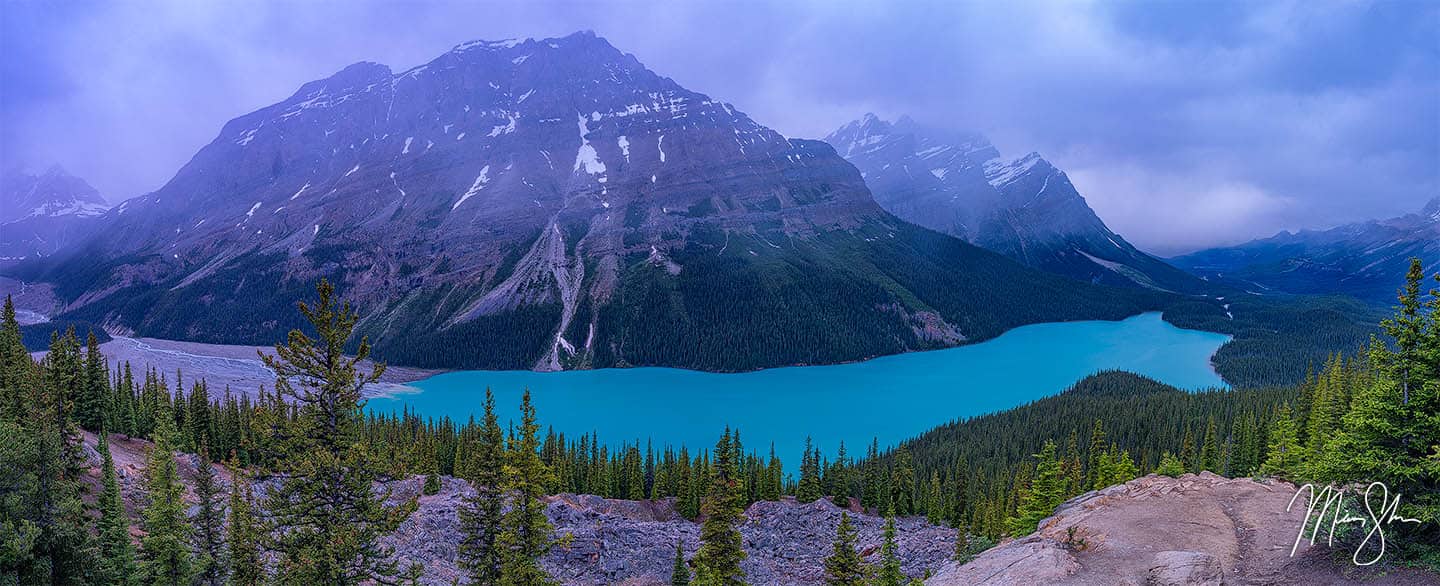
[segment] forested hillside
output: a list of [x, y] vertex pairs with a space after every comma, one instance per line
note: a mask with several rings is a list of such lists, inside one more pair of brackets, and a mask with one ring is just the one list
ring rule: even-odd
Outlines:
[[1221, 347], [1212, 359], [1218, 373], [1233, 386], [1244, 388], [1297, 385], [1303, 381], [1307, 373], [1317, 370], [1335, 353], [1350, 354], [1362, 350], [1374, 336], [1386, 335], [1378, 325], [1386, 313], [1348, 297], [1269, 297], [1242, 293], [1213, 300], [1179, 300], [1166, 308], [1163, 319], [1179, 327], [1229, 334], [1235, 338]]

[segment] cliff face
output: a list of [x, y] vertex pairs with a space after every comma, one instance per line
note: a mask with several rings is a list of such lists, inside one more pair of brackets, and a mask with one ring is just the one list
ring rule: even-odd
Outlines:
[[925, 583], [935, 585], [1072, 584], [1080, 585], [1203, 584], [1333, 584], [1364, 580], [1370, 584], [1436, 584], [1437, 576], [1417, 572], [1388, 570], [1384, 574], [1351, 565], [1347, 551], [1325, 547], [1323, 531], [1315, 547], [1306, 539], [1292, 557], [1290, 553], [1304, 516], [1303, 497], [1289, 513], [1285, 511], [1296, 491], [1296, 486], [1276, 480], [1227, 479], [1207, 472], [1175, 478], [1151, 475], [1076, 497], [1060, 506], [1033, 534], [989, 549], [965, 565], [950, 561]]

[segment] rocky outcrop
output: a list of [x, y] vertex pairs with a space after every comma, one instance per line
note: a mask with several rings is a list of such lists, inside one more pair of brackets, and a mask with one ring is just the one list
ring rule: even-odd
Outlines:
[[[562, 494], [551, 497], [546, 513], [564, 541], [542, 562], [546, 570], [566, 585], [669, 584], [675, 543], [682, 543], [688, 560], [698, 550], [700, 524], [678, 516], [672, 499], [641, 501], [607, 499], [591, 495]], [[748, 556], [743, 567], [751, 584], [817, 584], [823, 582], [823, 559], [827, 557], [842, 510], [827, 499], [801, 505], [789, 497], [779, 502], [760, 502], [749, 507], [741, 531]], [[455, 513], [470, 488], [463, 482], [446, 477], [439, 494], [419, 497], [419, 509], [388, 542], [402, 558], [423, 564], [426, 584], [445, 584], [463, 576], [455, 560], [459, 529]], [[953, 552], [954, 530], [927, 524], [923, 518], [897, 519], [898, 547], [905, 573], [919, 579], [938, 569]], [[850, 512], [859, 533], [859, 550], [866, 561], [877, 563], [883, 538], [884, 518]], [[395, 499], [418, 496], [422, 483], [419, 477], [392, 484]]]
[[925, 583], [935, 585], [1008, 585], [1012, 584], [1147, 585], [1334, 584], [1365, 578], [1371, 584], [1435, 584], [1436, 576], [1405, 571], [1363, 572], [1345, 562], [1334, 562], [1323, 542], [1311, 548], [1307, 539], [1292, 558], [1290, 551], [1304, 514], [1301, 508], [1285, 511], [1297, 487], [1276, 480], [1227, 479], [1207, 472], [1175, 478], [1151, 475], [1076, 497], [1057, 508], [1054, 515], [1041, 522], [1037, 533], [991, 548], [963, 566], [951, 561]]
[[[642, 501], [608, 499], [590, 495], [561, 494], [550, 497], [546, 512], [562, 541], [542, 562], [543, 567], [565, 585], [669, 584], [675, 544], [681, 542], [689, 560], [699, 547], [700, 523], [679, 516], [673, 499]], [[801, 505], [788, 496], [781, 502], [760, 502], [749, 507], [741, 531], [748, 556], [743, 566], [750, 584], [817, 584], [823, 581], [823, 559], [828, 556], [842, 510], [827, 499]], [[384, 544], [393, 548], [403, 567], [418, 562], [423, 568], [422, 583], [440, 585], [465, 582], [463, 570], [456, 565], [460, 528], [457, 512], [467, 495], [474, 493], [468, 483], [453, 477], [442, 477], [441, 489], [436, 495], [423, 495], [423, 476], [385, 483], [393, 503], [417, 498], [418, 508]], [[897, 518], [897, 542], [904, 572], [914, 578], [923, 578], [942, 566], [954, 550], [954, 530], [928, 524], [922, 517]], [[150, 442], [110, 435], [111, 450], [126, 506], [134, 520], [143, 506], [143, 473]], [[868, 563], [878, 563], [883, 536], [884, 518], [849, 511], [859, 534], [859, 551]], [[84, 446], [95, 495], [99, 492], [100, 461], [94, 435], [86, 432]], [[187, 486], [193, 486], [199, 458], [192, 454], [177, 455], [180, 473]], [[231, 475], [224, 466], [218, 466], [220, 484], [228, 492]], [[271, 481], [259, 481], [254, 488], [259, 496], [274, 485]], [[188, 494], [192, 515], [195, 509], [193, 494]]]

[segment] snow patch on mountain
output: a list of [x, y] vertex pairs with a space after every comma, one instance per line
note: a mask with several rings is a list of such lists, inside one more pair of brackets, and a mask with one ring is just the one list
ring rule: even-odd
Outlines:
[[[606, 166], [599, 158], [597, 152], [588, 139], [589, 130], [588, 126], [589, 118], [582, 114], [578, 116], [578, 127], [581, 140], [581, 145], [577, 153], [573, 171], [581, 171], [593, 175], [606, 173]], [[593, 114], [593, 118], [598, 119], [598, 112]]]
[[456, 209], [467, 200], [480, 192], [489, 183], [488, 171], [491, 167], [487, 164], [481, 169], [480, 173], [466, 192], [452, 206], [452, 211]]

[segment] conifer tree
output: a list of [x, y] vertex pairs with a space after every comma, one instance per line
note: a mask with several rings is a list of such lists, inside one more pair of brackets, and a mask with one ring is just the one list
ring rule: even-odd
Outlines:
[[193, 563], [188, 545], [189, 525], [185, 515], [184, 490], [175, 460], [174, 441], [176, 434], [173, 419], [168, 412], [162, 412], [158, 420], [153, 445], [149, 452], [145, 474], [146, 496], [148, 503], [141, 517], [146, 534], [141, 541], [141, 560], [139, 568], [144, 583], [156, 586], [188, 586], [193, 576]]
[[225, 520], [221, 492], [216, 473], [206, 450], [201, 449], [194, 489], [198, 504], [196, 515], [191, 518], [191, 525], [194, 532], [196, 557], [195, 563], [197, 583], [207, 586], [220, 586], [225, 583], [228, 575], [228, 561], [225, 556], [223, 530]]
[[1039, 453], [1035, 455], [1037, 462], [1034, 476], [1029, 489], [1020, 497], [1015, 515], [1009, 523], [1011, 533], [1016, 536], [1023, 536], [1035, 531], [1039, 522], [1050, 515], [1063, 500], [1065, 480], [1053, 440], [1047, 440]]
[[1200, 470], [1200, 465], [1196, 450], [1193, 431], [1187, 423], [1179, 457], [1188, 472], [1198, 473]]
[[811, 438], [807, 436], [805, 442], [800, 473], [799, 483], [796, 492], [796, 500], [801, 503], [808, 503], [813, 502], [821, 498], [819, 459], [812, 446]]
[[775, 454], [774, 443], [772, 442], [770, 446], [770, 451], [765, 478], [760, 495], [760, 499], [768, 501], [776, 501], [780, 500], [782, 490], [783, 474], [782, 464]]
[[1085, 483], [1091, 490], [1098, 488], [1097, 484], [1106, 477], [1104, 471], [1100, 470], [1101, 466], [1101, 457], [1106, 452], [1107, 440], [1101, 420], [1096, 419], [1093, 425], [1089, 445]]
[[882, 491], [888, 495], [888, 487], [882, 487], [883, 472], [881, 466], [878, 449], [878, 438], [872, 438], [872, 443], [868, 449], [863, 471], [862, 506], [866, 509], [876, 509], [883, 513], [886, 509], [879, 509], [882, 500], [881, 496]]
[[1169, 477], [1176, 478], [1184, 474], [1185, 470], [1183, 464], [1170, 451], [1165, 451], [1162, 455], [1161, 461], [1155, 472], [1156, 474]]
[[79, 394], [75, 398], [75, 422], [86, 430], [99, 431], [104, 424], [104, 418], [106, 414], [109, 392], [107, 368], [104, 357], [99, 350], [97, 339], [92, 330], [87, 337], [83, 375], [78, 385]]
[[1296, 434], [1296, 424], [1292, 417], [1289, 405], [1284, 403], [1277, 411], [1273, 419], [1272, 428], [1269, 434], [1270, 442], [1266, 458], [1261, 467], [1261, 473], [1290, 479], [1298, 470], [1302, 462], [1299, 443]]
[[743, 487], [740, 479], [730, 432], [728, 426], [715, 447], [715, 461], [711, 467], [708, 493], [702, 506], [706, 518], [701, 527], [701, 546], [695, 557], [696, 569], [696, 584], [702, 586], [737, 586], [744, 583], [745, 574], [740, 565], [746, 556], [738, 526], [743, 516]]
[[379, 542], [381, 537], [393, 532], [417, 506], [414, 499], [394, 507], [386, 504], [389, 492], [373, 490], [383, 463], [373, 457], [361, 435], [363, 388], [381, 376], [385, 367], [377, 363], [369, 373], [359, 370], [371, 350], [367, 339], [361, 340], [353, 357], [344, 353], [358, 317], [349, 304], [338, 302], [331, 284], [323, 279], [317, 287], [318, 301], [313, 305], [302, 302], [298, 308], [319, 337], [313, 339], [297, 329], [290, 332], [287, 345], [275, 345], [275, 355], [260, 354], [265, 364], [276, 373], [274, 407], [260, 417], [281, 483], [267, 495], [268, 528], [261, 534], [273, 537], [267, 545], [279, 554], [280, 580], [285, 582], [344, 585], [391, 580], [399, 573], [390, 549]]
[[1201, 449], [1197, 466], [1201, 470], [1208, 470], [1212, 472], [1218, 472], [1222, 470], [1220, 466], [1220, 449], [1215, 420], [1212, 416], [1208, 421]]
[[130, 586], [138, 583], [138, 570], [136, 566], [135, 551], [129, 533], [130, 520], [125, 510], [111, 453], [109, 449], [108, 434], [103, 431], [98, 436], [97, 448], [102, 460], [102, 492], [99, 499], [100, 517], [98, 521], [98, 530], [102, 560], [105, 566], [107, 583], [119, 586]]
[[542, 500], [550, 483], [551, 473], [539, 456], [538, 426], [535, 411], [530, 399], [530, 393], [526, 389], [521, 402], [521, 422], [510, 442], [506, 453], [502, 487], [511, 500], [509, 510], [502, 515], [501, 530], [496, 540], [501, 562], [498, 583], [504, 586], [538, 586], [558, 583], [539, 566], [540, 560], [556, 543], [552, 535], [554, 530], [545, 514], [545, 504]]
[[878, 570], [874, 584], [878, 586], [901, 586], [905, 584], [908, 578], [903, 574], [898, 554], [898, 546], [896, 542], [896, 532], [894, 515], [887, 515], [884, 533], [884, 539], [881, 550], [881, 564]]
[[254, 498], [250, 483], [243, 470], [232, 461], [233, 478], [229, 499], [227, 537], [231, 572], [228, 580], [235, 586], [258, 586], [264, 582], [266, 577], [260, 557], [260, 541], [259, 528], [253, 512]]
[[916, 479], [911, 454], [908, 447], [902, 444], [895, 451], [895, 462], [891, 477], [892, 510], [895, 515], [901, 516], [914, 514], [916, 510]]
[[836, 458], [827, 476], [832, 487], [831, 492], [833, 502], [840, 508], [850, 508], [850, 493], [849, 464], [843, 439], [840, 443]]
[[864, 568], [856, 549], [858, 541], [858, 533], [852, 525], [848, 514], [843, 511], [836, 532], [836, 536], [832, 544], [832, 554], [824, 561], [825, 575], [825, 583], [829, 586], [863, 586]]
[[[1128, 450], [1119, 450], [1114, 459], [1115, 464], [1112, 470], [1112, 476], [1110, 480], [1111, 485], [1130, 481], [1138, 476], [1138, 469]], [[1057, 505], [1064, 500], [1063, 494]]]
[[683, 548], [683, 540], [677, 540], [670, 582], [671, 586], [688, 586], [691, 582], [691, 574], [685, 560]]
[[1414, 258], [1394, 316], [1382, 323], [1386, 332], [1394, 341], [1391, 347], [1378, 340], [1372, 341], [1368, 354], [1369, 367], [1375, 371], [1355, 393], [1335, 437], [1326, 445], [1326, 458], [1315, 467], [1324, 471], [1325, 480], [1384, 482], [1391, 493], [1405, 495], [1396, 513], [1401, 517], [1417, 519], [1419, 523], [1396, 523], [1386, 529], [1395, 543], [1440, 543], [1440, 291], [1431, 291], [1428, 302], [1421, 299], [1422, 268], [1419, 260]]

